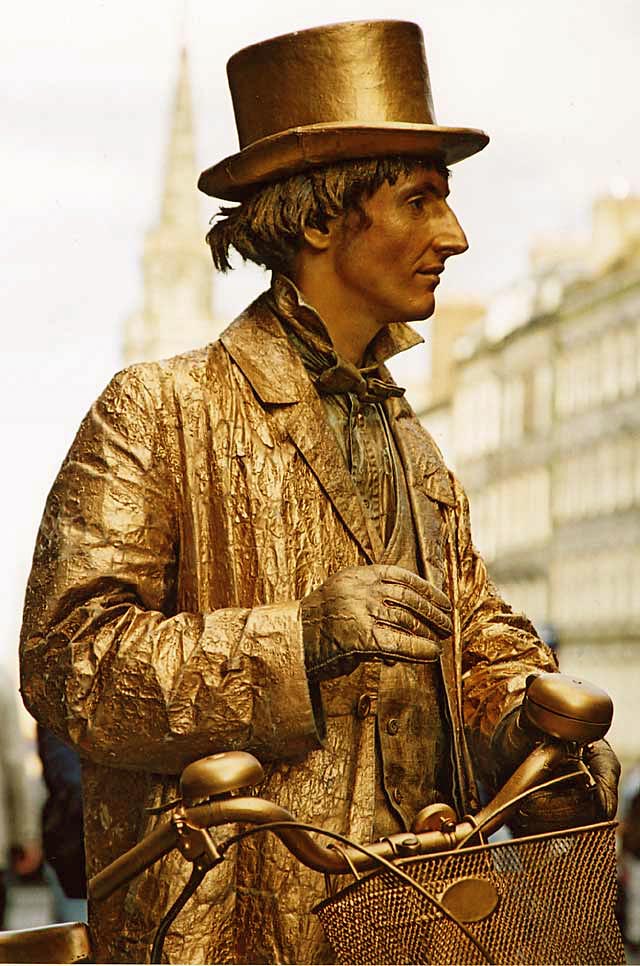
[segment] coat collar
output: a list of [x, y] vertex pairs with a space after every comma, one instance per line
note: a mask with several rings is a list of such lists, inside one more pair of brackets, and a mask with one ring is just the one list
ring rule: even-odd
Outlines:
[[[323, 322], [315, 310], [307, 304], [294, 284], [284, 276], [275, 274], [270, 291], [264, 293], [224, 331], [220, 339], [252, 385], [262, 402], [266, 404], [280, 404], [296, 402], [304, 395], [304, 387], [309, 380], [298, 353], [292, 348], [272, 306], [280, 303], [286, 312], [303, 313], [304, 321], [330, 344], [330, 340]], [[373, 359], [382, 363], [397, 354], [423, 341], [422, 337], [405, 323], [394, 323], [382, 330], [375, 338], [370, 350]]]
[[267, 293], [263, 293], [223, 332], [220, 338], [223, 344], [250, 383], [263, 404], [273, 405], [299, 402], [306, 392], [309, 381], [300, 357], [290, 343], [268, 302]]
[[[303, 455], [347, 527], [371, 562], [379, 558], [380, 542], [370, 523], [325, 413], [324, 406], [313, 386], [300, 357], [282, 329], [265, 292], [220, 336], [222, 343], [249, 382], [263, 405], [276, 407], [273, 415]], [[390, 399], [386, 404], [387, 415], [400, 452], [410, 490], [416, 488], [437, 502], [453, 506], [455, 501], [448, 472], [437, 447], [404, 399]], [[389, 346], [398, 346], [396, 333], [388, 333]], [[400, 332], [402, 348], [407, 348], [407, 335]], [[414, 331], [403, 325], [402, 330]]]

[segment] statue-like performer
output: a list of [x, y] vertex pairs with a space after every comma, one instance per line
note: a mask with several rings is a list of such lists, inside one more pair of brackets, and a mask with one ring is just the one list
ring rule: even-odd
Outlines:
[[[227, 269], [229, 248], [273, 271], [272, 285], [211, 345], [163, 362], [132, 366], [117, 375], [87, 414], [50, 494], [40, 531], [27, 595], [22, 643], [22, 687], [28, 707], [37, 718], [76, 746], [83, 759], [88, 874], [94, 874], [163, 818], [148, 812], [177, 797], [175, 776], [189, 761], [220, 750], [246, 749], [266, 763], [267, 777], [259, 792], [306, 820], [363, 841], [404, 829], [420, 807], [435, 800], [451, 802], [461, 814], [477, 808], [477, 777], [490, 786], [527, 754], [531, 739], [518, 728], [517, 712], [528, 674], [556, 669], [555, 660], [525, 617], [513, 613], [497, 594], [471, 541], [466, 497], [383, 364], [394, 354], [420, 340], [406, 322], [429, 318], [445, 261], [468, 248], [464, 234], [448, 203], [448, 165], [481, 150], [489, 140], [481, 131], [435, 125], [420, 29], [413, 24], [383, 21], [338, 25], [292, 34], [242, 50], [228, 64], [242, 150], [201, 174], [202, 191], [241, 204], [224, 210], [208, 235], [215, 265]], [[249, 839], [210, 874], [173, 926], [165, 945], [170, 961], [186, 963], [323, 963], [333, 958], [310, 907], [323, 896], [323, 879], [298, 865], [275, 839]], [[144, 962], [158, 921], [188, 876], [188, 864], [175, 851], [91, 913], [97, 961]], [[574, 822], [615, 813], [617, 761], [603, 741], [589, 752], [597, 794], [573, 801]]]

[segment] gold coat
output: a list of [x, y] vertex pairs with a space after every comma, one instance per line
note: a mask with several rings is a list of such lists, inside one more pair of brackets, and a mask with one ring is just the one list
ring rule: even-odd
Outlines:
[[[159, 363], [140, 364], [117, 374], [85, 418], [49, 496], [37, 542], [26, 599], [21, 647], [23, 699], [36, 718], [75, 744], [82, 756], [88, 874], [93, 875], [163, 819], [144, 811], [176, 797], [176, 775], [190, 760], [225, 749], [249, 749], [266, 765], [266, 780], [257, 791], [307, 820], [366, 842], [373, 827], [375, 756], [375, 714], [354, 713], [359, 692], [375, 697], [377, 665], [362, 665], [353, 675], [322, 685], [328, 714], [324, 744], [317, 735], [304, 664], [299, 601], [334, 571], [375, 562], [380, 550], [317, 393], [263, 295], [212, 346]], [[455, 617], [455, 634], [440, 660], [464, 806], [475, 808], [475, 786], [466, 742], [481, 762], [498, 721], [520, 701], [528, 673], [555, 669], [554, 659], [525, 618], [514, 614], [497, 595], [472, 544], [466, 498], [431, 439], [402, 398], [384, 403], [404, 466], [423, 567], [439, 554]], [[171, 929], [164, 949], [172, 963], [330, 962], [332, 957], [310, 908], [325, 894], [322, 877], [298, 866], [276, 839], [249, 838], [207, 877]], [[176, 851], [90, 912], [97, 962], [146, 962], [155, 926], [188, 877], [190, 867]], [[400, 346], [416, 340], [407, 326], [391, 326], [386, 337]], [[406, 740], [402, 765], [406, 777], [421, 768]]]

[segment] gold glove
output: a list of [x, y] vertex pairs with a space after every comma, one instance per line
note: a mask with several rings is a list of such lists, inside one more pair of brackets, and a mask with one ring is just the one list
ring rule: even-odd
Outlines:
[[306, 665], [309, 675], [317, 680], [350, 674], [360, 662], [377, 659], [423, 663], [437, 660], [441, 650], [438, 642], [452, 634], [451, 605], [447, 597], [432, 585], [411, 572], [395, 566], [373, 565], [342, 570], [331, 577], [302, 601], [302, 618]]
[[[621, 766], [609, 744], [603, 739], [592, 743], [584, 749], [583, 760], [594, 781], [591, 788], [582, 777], [551, 789], [532, 794], [523, 803], [509, 825], [519, 834], [538, 834], [613, 819], [617, 809], [617, 789]], [[494, 784], [501, 784], [529, 753], [540, 738], [540, 734], [523, 724], [519, 708], [507, 715], [501, 723], [492, 742], [494, 766]], [[575, 771], [575, 766], [569, 761], [565, 771]]]

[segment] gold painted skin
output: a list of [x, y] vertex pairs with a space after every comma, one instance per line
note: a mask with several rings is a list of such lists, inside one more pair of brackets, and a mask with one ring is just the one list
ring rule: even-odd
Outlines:
[[[267, 779], [257, 791], [300, 817], [365, 841], [371, 836], [375, 803], [375, 717], [358, 713], [357, 694], [375, 695], [378, 663], [364, 664], [350, 676], [322, 684], [324, 704], [331, 709], [324, 746], [317, 735], [304, 666], [299, 600], [339, 569], [377, 562], [363, 509], [321, 402], [298, 356], [263, 295], [210, 347], [162, 362], [137, 365], [117, 375], [87, 415], [50, 494], [38, 538], [26, 600], [21, 649], [23, 695], [32, 714], [75, 744], [83, 756], [88, 875], [95, 873], [163, 819], [144, 811], [177, 796], [175, 776], [185, 764], [203, 755], [231, 748], [253, 751], [266, 765]], [[404, 399], [389, 399], [384, 406], [404, 466], [423, 570], [437, 550], [455, 616], [453, 640], [444, 647], [441, 665], [451, 719], [461, 795], [465, 809], [475, 809], [475, 787], [462, 730], [463, 722], [477, 762], [487, 761], [490, 738], [502, 717], [520, 702], [529, 672], [555, 669], [554, 659], [525, 618], [518, 616], [497, 596], [471, 543], [467, 499]], [[309, 908], [324, 895], [323, 878], [298, 866], [274, 838], [250, 839], [206, 879], [170, 931], [165, 948], [171, 962], [332, 962], [332, 955]], [[189, 868], [177, 851], [90, 912], [97, 962], [146, 962], [153, 930], [188, 876]], [[406, 325], [393, 325], [375, 343], [384, 357], [416, 340]], [[410, 765], [419, 772], [419, 743], [402, 742]], [[434, 510], [441, 523], [437, 548], [431, 527]]]

